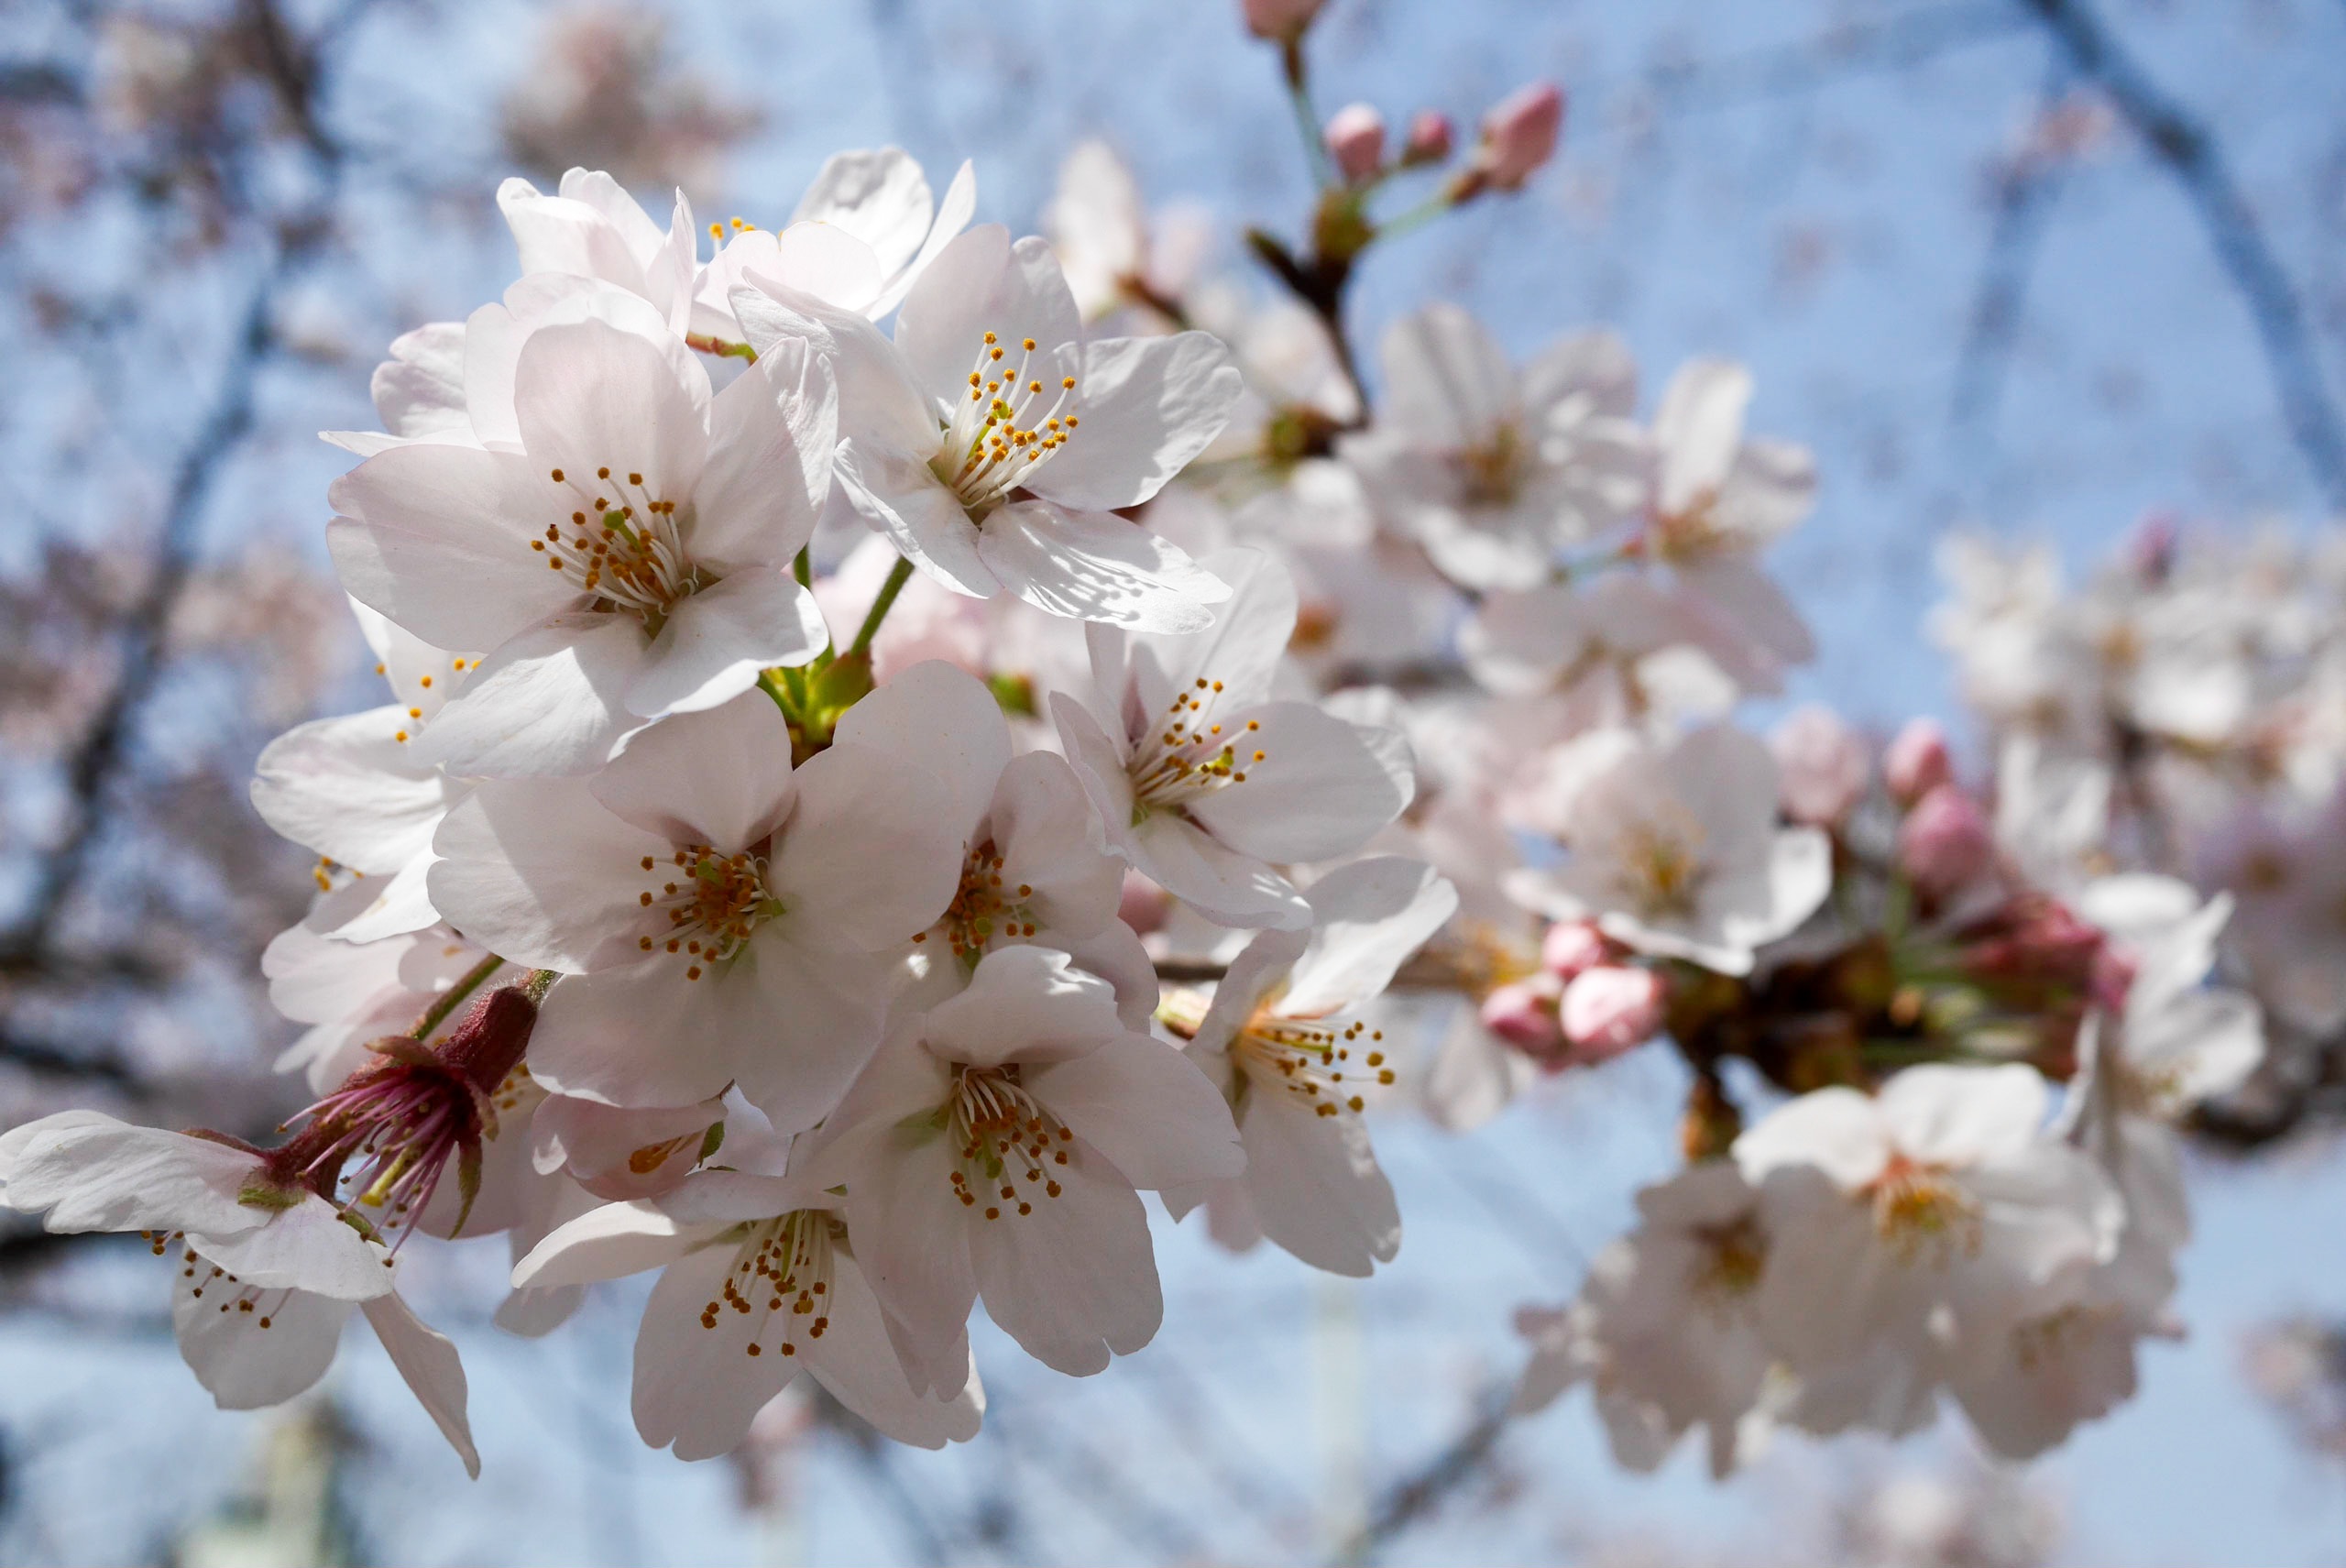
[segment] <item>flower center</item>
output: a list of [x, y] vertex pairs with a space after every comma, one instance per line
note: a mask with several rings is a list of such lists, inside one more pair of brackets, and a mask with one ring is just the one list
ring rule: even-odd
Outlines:
[[1520, 494], [1526, 468], [1527, 452], [1517, 426], [1511, 422], [1502, 422], [1485, 442], [1464, 448], [1453, 454], [1451, 460], [1460, 486], [1462, 501], [1471, 508], [1499, 508], [1514, 505]]
[[1616, 884], [1643, 918], [1692, 916], [1705, 872], [1699, 853], [1704, 836], [1701, 826], [1681, 812], [1669, 818], [1652, 817], [1632, 824], [1622, 835]]
[[959, 1164], [948, 1176], [955, 1195], [966, 1209], [981, 1210], [986, 1221], [999, 1221], [1007, 1212], [1021, 1216], [1031, 1214], [1036, 1198], [1057, 1199], [1063, 1195], [1060, 1182], [1047, 1174], [1049, 1168], [1069, 1165], [1073, 1133], [1022, 1087], [1017, 1064], [991, 1068], [958, 1067], [952, 1099], [947, 1107], [948, 1129], [958, 1146]]
[[[1382, 1050], [1374, 1047], [1383, 1036], [1357, 1020], [1345, 1024], [1281, 1018], [1263, 1008], [1233, 1036], [1228, 1050], [1247, 1082], [1278, 1090], [1310, 1103], [1316, 1115], [1335, 1116], [1346, 1110], [1360, 1113], [1366, 1103], [1357, 1086], [1391, 1086], [1397, 1079]], [[1368, 1046], [1361, 1066], [1353, 1066], [1353, 1049], [1365, 1036]]]
[[[934, 929], [941, 929], [954, 958], [973, 968], [997, 936], [1033, 938], [1039, 927], [1025, 901], [1034, 895], [1032, 884], [1021, 883], [1006, 889], [1001, 872], [1005, 861], [991, 839], [968, 850], [959, 887], [946, 912]], [[923, 931], [913, 938], [915, 943], [925, 942], [930, 932]]]
[[1766, 1241], [1754, 1216], [1747, 1215], [1731, 1222], [1696, 1228], [1694, 1234], [1702, 1250], [1694, 1273], [1690, 1293], [1717, 1308], [1726, 1308], [1749, 1295], [1758, 1286], [1766, 1261]]
[[1225, 740], [1223, 725], [1211, 720], [1211, 712], [1223, 688], [1222, 683], [1200, 675], [1189, 689], [1177, 694], [1166, 711], [1163, 721], [1140, 739], [1132, 765], [1135, 822], [1152, 809], [1180, 807], [1193, 800], [1246, 781], [1247, 769], [1266, 760], [1266, 751], [1251, 746], [1240, 750], [1244, 738], [1260, 729], [1259, 720], [1248, 719], [1242, 729]]
[[628, 472], [619, 482], [609, 466], [601, 466], [593, 484], [568, 477], [561, 467], [549, 470], [550, 481], [586, 504], [569, 512], [567, 527], [550, 523], [530, 547], [546, 557], [550, 568], [575, 582], [582, 592], [597, 598], [596, 609], [636, 614], [655, 632], [674, 602], [701, 586], [679, 536], [674, 500], [655, 498], [640, 472]]
[[1705, 488], [1679, 510], [1655, 513], [1650, 542], [1653, 555], [1664, 561], [1693, 561], [1718, 552], [1729, 542], [1729, 533], [1716, 517], [1718, 496], [1716, 489]]
[[706, 1303], [699, 1317], [704, 1331], [715, 1331], [724, 1310], [758, 1317], [745, 1353], [753, 1357], [763, 1354], [768, 1341], [776, 1341], [780, 1355], [795, 1357], [801, 1341], [819, 1340], [828, 1329], [828, 1310], [834, 1299], [835, 1247], [845, 1240], [846, 1227], [832, 1212], [817, 1210], [801, 1210], [741, 1227], [735, 1267], [729, 1273], [718, 1297]]
[[761, 922], [782, 910], [766, 883], [767, 859], [751, 850], [725, 855], [706, 845], [694, 845], [676, 850], [668, 866], [647, 855], [640, 861], [641, 870], [652, 874], [655, 885], [640, 893], [640, 905], [659, 912], [665, 927], [664, 937], [644, 936], [639, 938], [640, 950], [685, 955], [686, 980], [698, 981], [709, 966], [736, 953]]
[[1866, 1192], [1870, 1199], [1877, 1234], [1901, 1261], [1911, 1264], [1926, 1255], [1935, 1266], [1944, 1266], [1958, 1255], [1976, 1255], [1983, 1241], [1980, 1209], [1940, 1168], [1921, 1165], [1901, 1155], [1895, 1156]]
[[968, 396], [958, 399], [931, 470], [951, 489], [973, 520], [981, 521], [1072, 437], [1080, 420], [1075, 413], [1077, 379], [1072, 374], [1053, 378], [1036, 373], [1036, 341], [1022, 339], [1021, 358], [1014, 371], [1005, 365], [1005, 351], [993, 332], [986, 332], [968, 379]]

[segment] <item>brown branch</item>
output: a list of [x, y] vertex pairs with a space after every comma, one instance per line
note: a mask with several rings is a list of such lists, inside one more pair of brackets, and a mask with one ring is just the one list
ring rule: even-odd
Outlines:
[[2252, 314], [2291, 435], [2330, 506], [2346, 508], [2346, 434], [2311, 345], [2308, 321], [2297, 292], [2270, 248], [2252, 206], [2241, 191], [2211, 130], [2143, 73], [2085, 0], [2023, 0], [2059, 43], [2080, 76], [2096, 84], [2156, 160], [2170, 170], [2198, 215], [2219, 259]]
[[1453, 1440], [1419, 1469], [1388, 1489], [1362, 1530], [1346, 1547], [1341, 1561], [1349, 1563], [1367, 1563], [1398, 1535], [1434, 1512], [1451, 1497], [1485, 1472], [1507, 1423], [1512, 1396], [1512, 1386], [1496, 1382], [1485, 1387], [1475, 1402], [1477, 1414]]

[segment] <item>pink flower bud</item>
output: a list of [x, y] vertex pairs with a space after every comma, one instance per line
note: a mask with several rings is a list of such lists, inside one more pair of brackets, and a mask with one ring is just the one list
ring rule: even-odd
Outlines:
[[1609, 955], [1608, 944], [1594, 924], [1584, 921], [1567, 921], [1551, 925], [1543, 938], [1541, 952], [1542, 967], [1561, 980], [1568, 981], [1587, 970], [1604, 963]]
[[1883, 771], [1888, 786], [1896, 800], [1910, 806], [1952, 778], [1952, 766], [1944, 729], [1934, 719], [1923, 718], [1910, 720], [1892, 740], [1883, 757]]
[[1127, 870], [1124, 877], [1118, 914], [1120, 918], [1137, 934], [1145, 935], [1161, 928], [1170, 912], [1171, 896], [1140, 872]]
[[1902, 826], [1898, 839], [1898, 858], [1902, 870], [1920, 889], [1936, 896], [1958, 890], [1986, 870], [1995, 850], [1991, 829], [1979, 805], [1952, 784], [1940, 784], [1926, 794], [1911, 811]]
[[1870, 769], [1869, 749], [1861, 737], [1829, 708], [1814, 704], [1797, 710], [1778, 726], [1770, 740], [1779, 766], [1781, 800], [1786, 814], [1796, 822], [1828, 828], [1837, 824], [1863, 793]]
[[1572, 981], [1563, 994], [1559, 1018], [1575, 1060], [1586, 1066], [1609, 1059], [1651, 1038], [1661, 1025], [1664, 989], [1660, 974], [1649, 969], [1608, 965], [1589, 969]]
[[1491, 109], [1484, 120], [1476, 163], [1485, 183], [1499, 190], [1517, 190], [1554, 155], [1566, 105], [1562, 89], [1553, 83], [1542, 82], [1523, 86]]
[[1562, 987], [1554, 976], [1544, 974], [1497, 987], [1484, 999], [1479, 1014], [1484, 1026], [1505, 1042], [1538, 1060], [1548, 1061], [1559, 1055], [1564, 1040], [1558, 1020], [1558, 1003]]
[[1337, 111], [1328, 121], [1323, 133], [1326, 148], [1346, 181], [1357, 184], [1378, 173], [1383, 163], [1386, 126], [1382, 115], [1370, 104], [1356, 103]]
[[1451, 155], [1455, 135], [1451, 118], [1437, 111], [1421, 109], [1411, 117], [1401, 158], [1405, 167], [1442, 162]]
[[1255, 36], [1275, 42], [1286, 43], [1299, 38], [1311, 24], [1325, 0], [1242, 0], [1242, 13], [1247, 28]]

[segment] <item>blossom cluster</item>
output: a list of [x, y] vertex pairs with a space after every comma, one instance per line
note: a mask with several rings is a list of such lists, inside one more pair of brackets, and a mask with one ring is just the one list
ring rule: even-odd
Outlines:
[[[1105, 146], [1072, 154], [1039, 237], [981, 224], [969, 167], [943, 191], [893, 148], [834, 157], [782, 227], [649, 214], [607, 173], [498, 192], [521, 266], [500, 300], [399, 337], [372, 381], [381, 430], [328, 433], [357, 463], [334, 488], [327, 545], [391, 700], [289, 731], [261, 757], [252, 798], [269, 826], [317, 856], [314, 906], [266, 956], [273, 1000], [307, 1030], [282, 1061], [318, 1095], [276, 1147], [68, 1112], [0, 1135], [0, 1201], [63, 1232], [137, 1230], [178, 1259], [174, 1320], [189, 1364], [224, 1407], [274, 1404], [315, 1383], [359, 1307], [426, 1409], [476, 1471], [458, 1355], [400, 1296], [404, 1247], [502, 1234], [513, 1266], [499, 1327], [546, 1333], [599, 1281], [657, 1271], [635, 1346], [633, 1414], [644, 1440], [691, 1459], [729, 1452], [801, 1369], [882, 1433], [931, 1447], [975, 1434], [985, 1405], [968, 1329], [976, 1307], [1044, 1365], [1085, 1376], [1148, 1343], [1164, 1310], [1143, 1192], [1234, 1249], [1270, 1243], [1310, 1267], [1358, 1277], [1396, 1256], [1403, 1226], [1368, 1113], [1398, 1099], [1463, 1135], [1546, 1079], [1666, 1048], [1685, 1069], [1684, 1170], [1651, 1188], [1573, 1301], [1524, 1310], [1523, 1412], [1585, 1383], [1624, 1464], [1650, 1468], [1698, 1425], [1722, 1474], [1773, 1429], [1912, 1431], [1948, 1395], [2000, 1453], [2035, 1453], [2131, 1393], [2137, 1342], [2165, 1333], [2187, 1217], [2174, 1124], [2246, 1080], [2264, 1054], [2258, 1000], [2216, 982], [2231, 896], [2113, 832], [2109, 804], [2154, 735], [2180, 769], [2337, 788], [2317, 741], [2329, 631], [2264, 615], [2218, 623], [2171, 560], [2094, 620], [1991, 554], [1966, 555], [1945, 630], [2004, 747], [1991, 784], [1964, 783], [1945, 734], [1922, 720], [1882, 745], [1818, 707], [1756, 735], [1735, 710], [1780, 692], [1816, 643], [1764, 555], [1815, 503], [1810, 454], [1749, 429], [1750, 374], [1698, 358], [1644, 398], [1630, 350], [1609, 333], [1572, 334], [1520, 363], [1468, 312], [1434, 302], [1387, 325], [1369, 378], [1341, 330], [1345, 287], [1375, 244], [1524, 185], [1554, 152], [1564, 99], [1537, 83], [1494, 105], [1471, 146], [1420, 111], [1395, 154], [1369, 105], [1308, 121], [1321, 181], [1303, 240], [1250, 235], [1280, 299], [1208, 272], [1195, 229], [1157, 215]], [[1316, 5], [1248, 4], [1308, 107], [1299, 45]], [[2260, 999], [2301, 995], [2253, 955]]]

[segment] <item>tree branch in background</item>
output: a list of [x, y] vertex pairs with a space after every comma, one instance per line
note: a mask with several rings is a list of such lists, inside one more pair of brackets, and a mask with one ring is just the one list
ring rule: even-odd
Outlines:
[[2290, 433], [2330, 506], [2346, 509], [2346, 435], [2314, 351], [2304, 309], [2294, 286], [2269, 247], [2253, 208], [2242, 192], [2211, 131], [2154, 82], [2126, 52], [2084, 0], [2024, 0], [2066, 52], [2079, 76], [2099, 87], [2152, 154], [2176, 180], [2200, 218], [2219, 259], [2247, 304], [2260, 337]]

